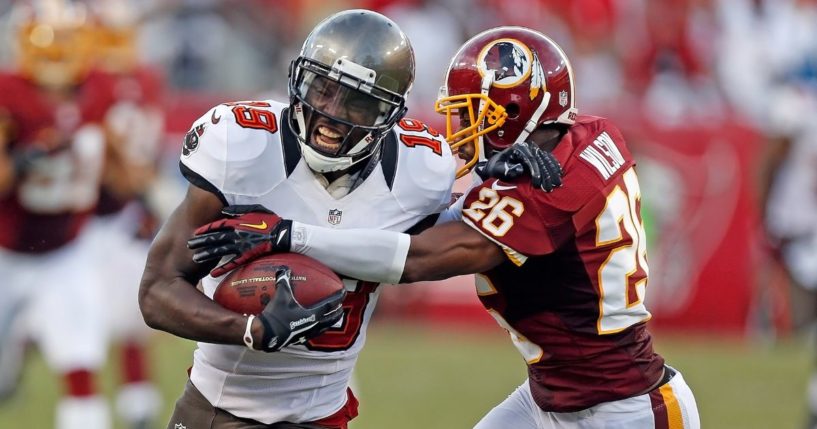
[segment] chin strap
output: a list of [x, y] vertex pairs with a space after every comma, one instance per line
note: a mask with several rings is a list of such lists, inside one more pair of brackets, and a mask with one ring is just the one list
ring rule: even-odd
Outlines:
[[540, 104], [534, 113], [531, 117], [527, 122], [524, 128], [514, 143], [518, 143], [526, 141], [527, 137], [534, 131], [538, 124], [538, 121], [546, 109], [548, 105], [551, 96], [550, 92], [545, 92], [542, 100]]
[[[513, 144], [524, 142], [528, 137], [536, 128], [539, 124], [539, 120], [547, 108], [552, 94], [548, 91], [545, 91], [541, 102]], [[532, 67], [531, 87], [530, 96], [531, 100], [537, 96], [540, 90], [545, 89], [544, 81], [545, 79], [543, 70], [537, 54], [534, 51], [533, 56], [534, 59]]]

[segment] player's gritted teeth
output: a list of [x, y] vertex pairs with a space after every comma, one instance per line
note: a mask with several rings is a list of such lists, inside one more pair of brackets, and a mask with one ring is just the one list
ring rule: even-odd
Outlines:
[[334, 128], [323, 125], [318, 125], [313, 133], [313, 143], [318, 147], [328, 152], [333, 152], [338, 149], [343, 140], [344, 134]]

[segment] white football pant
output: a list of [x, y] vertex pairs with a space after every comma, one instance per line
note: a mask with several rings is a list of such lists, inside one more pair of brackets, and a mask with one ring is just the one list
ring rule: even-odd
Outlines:
[[597, 429], [700, 429], [699, 415], [693, 394], [678, 371], [668, 384], [660, 389], [667, 407], [661, 411], [666, 411], [663, 422], [656, 417], [649, 393], [617, 401], [599, 404], [586, 410], [569, 413], [545, 412], [533, 401], [527, 380], [512, 393], [508, 398], [492, 409], [473, 429]]

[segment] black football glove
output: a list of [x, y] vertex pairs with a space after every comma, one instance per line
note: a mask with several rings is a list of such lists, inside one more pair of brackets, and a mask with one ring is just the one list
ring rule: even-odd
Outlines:
[[188, 248], [194, 251], [193, 260], [198, 263], [216, 260], [228, 255], [234, 255], [231, 259], [211, 270], [211, 275], [217, 277], [264, 255], [273, 253], [290, 252], [291, 221], [284, 219], [260, 205], [236, 205], [225, 207], [222, 212], [228, 217], [203, 225], [194, 231], [194, 235], [188, 242]]
[[543, 150], [534, 144], [526, 142], [516, 143], [494, 155], [486, 161], [479, 164], [476, 168], [477, 173], [484, 181], [491, 177], [504, 181], [510, 181], [521, 176], [527, 171], [530, 175], [532, 185], [550, 193], [555, 188], [561, 186], [562, 169], [558, 161], [551, 153]]
[[273, 299], [269, 302], [258, 316], [263, 326], [263, 334], [261, 343], [257, 349], [267, 352], [276, 352], [287, 346], [295, 344], [301, 344], [319, 335], [339, 321], [344, 313], [342, 305], [346, 291], [343, 289], [331, 296], [312, 306], [305, 308], [296, 300], [290, 280], [291, 274], [289, 267], [283, 266], [276, 271], [276, 289]]

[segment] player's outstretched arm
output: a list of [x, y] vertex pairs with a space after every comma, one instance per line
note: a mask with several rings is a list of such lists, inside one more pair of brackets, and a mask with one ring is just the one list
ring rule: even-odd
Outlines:
[[472, 228], [460, 221], [449, 222], [432, 227], [417, 236], [390, 231], [363, 229], [338, 230], [302, 224], [293, 220], [292, 225], [293, 235], [291, 251], [304, 254], [319, 260], [340, 274], [363, 280], [390, 283], [405, 283], [446, 279], [454, 276], [482, 272], [499, 265], [505, 258], [502, 248]]
[[[187, 247], [187, 241], [197, 226], [213, 221], [221, 216], [222, 202], [213, 194], [191, 185], [186, 196], [161, 229], [151, 247], [140, 286], [139, 303], [145, 321], [150, 327], [162, 330], [187, 339], [216, 343], [241, 344], [247, 321], [246, 317], [223, 308], [195, 288], [196, 283], [206, 275], [211, 266], [203, 266], [192, 261], [192, 253]], [[260, 322], [253, 328], [260, 329]], [[260, 331], [256, 337], [262, 337]]]
[[[226, 256], [233, 256], [225, 266], [246, 256], [282, 252], [296, 252], [318, 259], [339, 274], [362, 280], [386, 283], [403, 283], [428, 280], [439, 280], [458, 275], [481, 272], [494, 267], [503, 261], [504, 253], [499, 246], [463, 222], [449, 222], [435, 226], [418, 235], [412, 236], [403, 233], [371, 229], [356, 229], [340, 230], [320, 227], [282, 219], [276, 215], [258, 206], [228, 208], [226, 211], [243, 213], [228, 220], [218, 220], [199, 228], [193, 238], [188, 241], [188, 246], [195, 251], [193, 259], [202, 263], [212, 263]], [[264, 223], [264, 230], [246, 231], [242, 224], [259, 224]]]
[[474, 229], [460, 221], [441, 224], [431, 228], [416, 236], [411, 236], [411, 242], [401, 278], [403, 283], [423, 281], [441, 280], [455, 276], [483, 272], [495, 267], [505, 260], [504, 252], [501, 247]]

